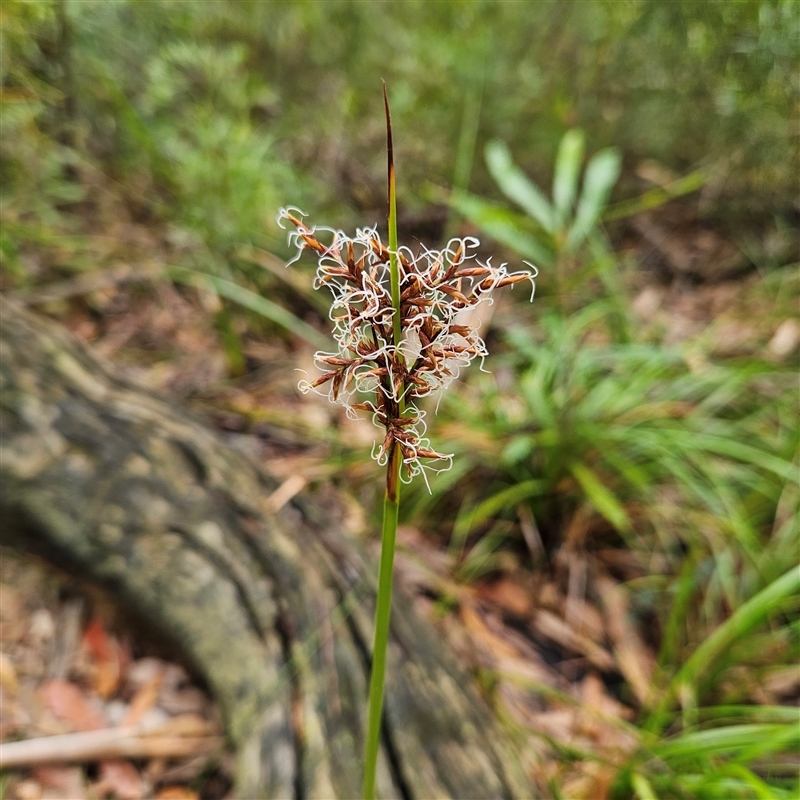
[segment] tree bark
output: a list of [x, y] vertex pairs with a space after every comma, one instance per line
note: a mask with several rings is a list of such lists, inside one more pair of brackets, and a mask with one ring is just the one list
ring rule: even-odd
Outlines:
[[[374, 566], [337, 520], [330, 503], [307, 492], [273, 515], [264, 501], [277, 484], [265, 471], [184, 410], [122, 380], [62, 328], [5, 300], [0, 315], [0, 509], [4, 544], [38, 554], [111, 590], [121, 606], [150, 632], [177, 649], [184, 661], [204, 678], [223, 710], [227, 733], [237, 753], [237, 795], [242, 798], [359, 798], [374, 601]], [[378, 795], [385, 798], [520, 798], [534, 796], [513, 746], [430, 625], [417, 617], [399, 589], [394, 599]]]

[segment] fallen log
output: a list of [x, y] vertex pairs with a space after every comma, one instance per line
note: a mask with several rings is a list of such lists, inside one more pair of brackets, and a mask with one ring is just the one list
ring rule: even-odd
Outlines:
[[[335, 506], [306, 490], [297, 494], [276, 513], [267, 501], [279, 482], [188, 412], [120, 378], [61, 327], [4, 299], [0, 308], [0, 501], [3, 545], [34, 553], [109, 590], [131, 619], [177, 651], [188, 666], [204, 679], [223, 711], [227, 736], [237, 752], [237, 795], [242, 798], [355, 798], [359, 797], [374, 598], [374, 566], [336, 518]], [[525, 798], [535, 796], [511, 742], [431, 625], [417, 616], [399, 589], [394, 600], [378, 791], [382, 798]]]

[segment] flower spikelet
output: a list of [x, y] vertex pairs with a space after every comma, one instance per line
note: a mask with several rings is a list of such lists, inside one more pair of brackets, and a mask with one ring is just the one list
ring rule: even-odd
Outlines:
[[281, 227], [290, 222], [288, 241], [298, 251], [291, 264], [309, 249], [315, 254], [318, 264], [314, 286], [328, 288], [333, 296], [330, 313], [337, 349], [333, 352], [318, 351], [314, 357], [320, 376], [300, 382], [301, 392], [315, 391], [344, 406], [351, 417], [359, 410], [369, 412], [375, 424], [386, 429], [383, 443], [373, 448], [373, 458], [385, 464], [395, 444], [400, 448], [407, 481], [435, 462], [449, 468], [453, 456], [435, 452], [425, 434], [424, 411], [418, 408], [416, 400], [446, 387], [476, 358], [483, 361], [488, 352], [477, 330], [465, 321], [465, 312], [483, 302], [491, 303], [493, 289], [528, 281], [534, 291], [536, 269], [509, 272], [506, 264], [494, 265], [477, 257], [478, 240], [474, 237], [452, 238], [442, 250], [422, 249], [416, 254], [406, 247], [398, 248], [402, 343], [394, 345], [393, 310], [390, 288], [390, 251], [382, 242], [376, 228], [357, 229], [353, 237], [333, 228], [307, 226], [299, 209], [286, 208], [277, 217]]

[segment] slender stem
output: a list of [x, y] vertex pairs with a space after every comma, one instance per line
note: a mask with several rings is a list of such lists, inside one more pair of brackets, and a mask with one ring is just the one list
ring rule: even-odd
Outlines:
[[[389, 633], [394, 558], [400, 499], [402, 453], [396, 442], [391, 447], [387, 466], [386, 489], [383, 511], [382, 536], [369, 699], [363, 794], [364, 800], [374, 800], [382, 716], [387, 644]], [[387, 129], [388, 179], [388, 236], [390, 256], [390, 285], [393, 310], [393, 337], [395, 346], [399, 348], [402, 341], [402, 326], [400, 300], [400, 275], [399, 270], [395, 179], [391, 121], [385, 82], [383, 90]], [[403, 386], [396, 406], [400, 416], [404, 413]]]
[[[387, 469], [387, 489], [384, 500], [382, 536], [371, 675], [369, 697], [368, 723], [363, 796], [365, 800], [374, 800], [382, 715], [387, 645], [388, 641], [393, 577], [393, 568], [400, 495], [399, 471], [402, 461], [399, 448], [395, 445]], [[394, 497], [389, 496], [394, 487]]]

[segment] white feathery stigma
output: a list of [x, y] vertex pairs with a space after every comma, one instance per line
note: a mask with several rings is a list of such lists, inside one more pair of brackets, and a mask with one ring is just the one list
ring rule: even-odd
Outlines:
[[[322, 375], [299, 382], [301, 392], [315, 391], [344, 406], [350, 417], [360, 410], [370, 412], [375, 424], [386, 429], [385, 440], [373, 448], [373, 458], [385, 465], [394, 442], [401, 448], [406, 482], [431, 466], [420, 459], [452, 465], [452, 456], [433, 451], [425, 434], [424, 412], [417, 407], [415, 400], [446, 388], [476, 357], [482, 362], [488, 352], [475, 327], [463, 323], [464, 311], [483, 301], [491, 304], [493, 289], [529, 280], [534, 294], [536, 269], [510, 272], [505, 263], [494, 267], [490, 258], [483, 262], [477, 258], [478, 241], [475, 237], [452, 238], [442, 250], [423, 248], [415, 255], [408, 247], [398, 247], [402, 341], [399, 346], [394, 345], [392, 304], [390, 288], [390, 253], [375, 228], [359, 228], [353, 237], [333, 228], [306, 226], [301, 210], [289, 207], [280, 211], [277, 224], [291, 223], [287, 242], [298, 250], [292, 264], [308, 249], [315, 253], [319, 262], [313, 286], [329, 288], [333, 296], [330, 313], [337, 349], [333, 352], [317, 352], [313, 358]], [[371, 401], [359, 400], [366, 394]]]

